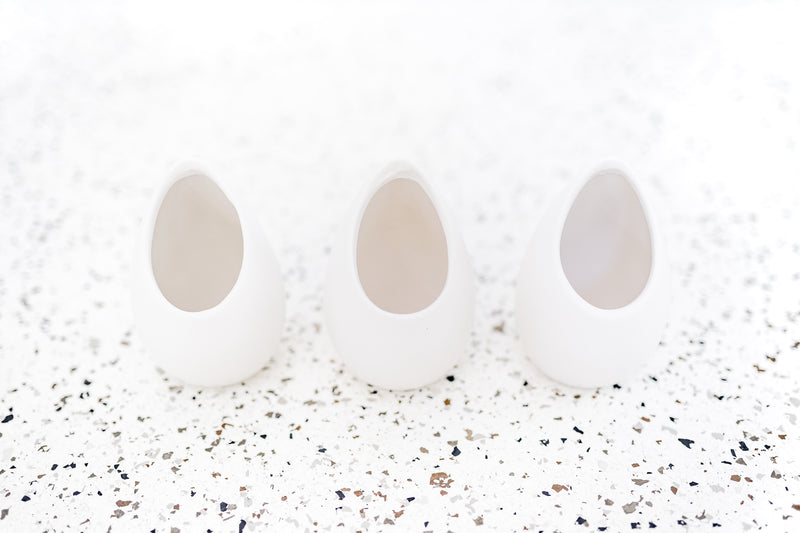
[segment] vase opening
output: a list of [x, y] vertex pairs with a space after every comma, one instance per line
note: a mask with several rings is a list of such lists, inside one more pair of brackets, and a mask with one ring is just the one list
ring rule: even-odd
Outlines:
[[216, 306], [228, 295], [238, 279], [243, 259], [243, 240], [241, 224], [236, 209], [216, 183], [206, 176], [197, 174], [181, 178], [173, 184], [164, 196], [155, 221], [152, 238], [151, 255], [152, 268], [155, 280], [164, 297], [177, 308], [192, 312], [202, 311]]
[[358, 232], [356, 256], [359, 281], [370, 300], [381, 309], [392, 313], [407, 314], [423, 310], [435, 301], [444, 288], [449, 268], [446, 237], [436, 208], [427, 193], [416, 181], [406, 178], [398, 178], [390, 181], [376, 191], [363, 212]]
[[560, 255], [563, 271], [574, 290], [589, 304], [602, 309], [617, 309], [632, 303], [643, 291], [650, 277], [653, 256], [650, 227], [639, 197], [627, 177], [619, 171], [611, 170], [601, 172], [590, 178], [575, 198], [565, 221], [560, 240]]

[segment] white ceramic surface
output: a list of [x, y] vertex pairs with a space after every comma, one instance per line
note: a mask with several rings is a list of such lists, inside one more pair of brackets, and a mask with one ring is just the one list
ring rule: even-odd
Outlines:
[[563, 383], [580, 387], [601, 386], [619, 382], [634, 374], [654, 351], [666, 324], [669, 299], [668, 263], [658, 227], [640, 187], [620, 164], [608, 164], [574, 183], [555, 199], [541, 218], [523, 261], [518, 283], [517, 316], [519, 334], [528, 356], [545, 374]]
[[352, 372], [372, 385], [392, 389], [408, 389], [423, 386], [443, 376], [463, 357], [472, 326], [475, 309], [475, 284], [473, 267], [459, 234], [428, 183], [417, 170], [406, 164], [396, 163], [387, 168], [365, 191], [339, 228], [339, 236], [331, 253], [325, 290], [325, 314], [331, 337], [340, 355]]
[[144, 220], [133, 263], [132, 301], [138, 332], [154, 362], [174, 377], [195, 385], [218, 386], [242, 381], [262, 368], [276, 351], [279, 343], [285, 315], [285, 295], [278, 263], [258, 221], [232, 193], [198, 164], [186, 163], [173, 169], [153, 200], [152, 210]]

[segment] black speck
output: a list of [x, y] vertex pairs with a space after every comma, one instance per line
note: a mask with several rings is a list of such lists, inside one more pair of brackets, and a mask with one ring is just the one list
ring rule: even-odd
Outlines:
[[740, 441], [739, 444], [740, 450], [744, 451], [748, 451], [748, 448], [746, 444], [742, 441]]
[[10, 421], [14, 418], [13, 414], [8, 414], [2, 421], [2, 423], [6, 423]]
[[26, 495], [22, 497], [21, 501], [26, 502], [30, 500], [30, 497]]
[[550, 496], [551, 496], [549, 492], [547, 491], [542, 491], [542, 494], [549, 497]]
[[407, 500], [409, 502], [411, 502], [415, 500], [415, 497], [408, 497]]
[[617, 384], [614, 384], [613, 387], [615, 389], [621, 389], [621, 386]]
[[454, 377], [453, 375], [448, 375], [446, 378], [448, 381], [453, 382], [455, 378]]
[[649, 528], [655, 528], [657, 527], [655, 523], [651, 522], [649, 522]]
[[221, 512], [225, 512], [227, 510], [228, 504], [225, 502], [221, 502], [220, 505], [220, 510]]
[[246, 524], [246, 521], [243, 519], [241, 519], [239, 525], [239, 533], [242, 533]]
[[453, 448], [452, 455], [454, 456], [458, 456], [462, 453], [461, 452], [457, 446]]
[[540, 442], [542, 445], [547, 446], [549, 443], [550, 442], [549, 439], [544, 439], [540, 440]]
[[721, 527], [721, 524], [717, 523], [712, 523], [712, 527]]
[[688, 484], [691, 486], [697, 486], [698, 484], [698, 482], [692, 481]]
[[678, 520], [677, 521], [678, 525], [685, 526], [687, 521], [680, 519]]
[[83, 383], [88, 386], [89, 384], [90, 386], [92, 382], [90, 380], [86, 379], [85, 379]]
[[80, 491], [74, 491], [73, 494], [73, 496], [76, 496], [80, 494]]
[[577, 519], [576, 523], [579, 525], [583, 525], [586, 521], [585, 519], [579, 516]]
[[324, 453], [328, 450], [325, 448], [321, 448], [317, 451], [320, 453]]
[[267, 435], [265, 434], [263, 434], [259, 436], [263, 439], [266, 439]]
[[121, 476], [122, 479], [125, 480], [129, 479], [127, 473], [122, 473]]
[[337, 495], [339, 499], [339, 500], [343, 500], [345, 497], [344, 493], [340, 490], [335, 491], [335, 492]]
[[575, 427], [574, 425], [573, 430], [580, 434], [584, 434], [585, 433], [576, 426]]
[[679, 438], [678, 440], [685, 446], [690, 449], [691, 448], [691, 444], [692, 444], [696, 441], [694, 441], [690, 439]]
[[53, 464], [51, 467], [51, 471], [55, 470], [58, 466], [57, 464]]
[[196, 495], [196, 492], [192, 490], [191, 492], [190, 490], [190, 496], [192, 497]]
[[631, 525], [631, 529], [639, 529], [640, 523], [638, 522], [632, 522]]

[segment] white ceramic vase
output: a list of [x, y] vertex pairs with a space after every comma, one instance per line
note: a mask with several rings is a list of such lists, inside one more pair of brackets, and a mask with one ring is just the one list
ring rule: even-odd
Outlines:
[[518, 280], [517, 317], [519, 334], [529, 358], [548, 376], [566, 384], [581, 387], [593, 387], [617, 383], [636, 373], [655, 351], [666, 323], [669, 303], [669, 268], [662, 239], [655, 220], [639, 187], [621, 165], [610, 164], [572, 184], [551, 204], [540, 220], [526, 254]]
[[325, 289], [325, 308], [326, 322], [335, 347], [346, 364], [355, 375], [374, 386], [391, 389], [408, 389], [420, 387], [444, 376], [464, 354], [473, 323], [475, 302], [475, 285], [473, 268], [459, 233], [424, 178], [411, 166], [397, 162], [388, 168], [370, 185], [342, 223], [330, 258]]
[[261, 369], [278, 349], [284, 318], [285, 295], [278, 263], [258, 221], [232, 193], [199, 165], [187, 162], [173, 169], [155, 196], [150, 214], [145, 217], [133, 264], [132, 302], [138, 332], [154, 362], [175, 378], [195, 385], [218, 386], [239, 382]]

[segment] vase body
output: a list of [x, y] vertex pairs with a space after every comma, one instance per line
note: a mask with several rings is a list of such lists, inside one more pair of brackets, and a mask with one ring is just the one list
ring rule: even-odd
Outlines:
[[258, 221], [239, 197], [196, 163], [185, 163], [174, 168], [155, 195], [150, 213], [144, 218], [133, 261], [132, 304], [138, 332], [152, 360], [170, 375], [190, 384], [205, 386], [221, 386], [242, 381], [265, 366], [278, 349], [285, 313], [285, 295], [278, 263]]
[[396, 162], [368, 186], [340, 226], [331, 254], [325, 287], [324, 306], [327, 326], [336, 349], [347, 366], [356, 376], [375, 386], [391, 389], [408, 389], [420, 387], [444, 376], [464, 354], [473, 323], [475, 302], [475, 281], [472, 266], [460, 235], [426, 180], [411, 166]]
[[656, 221], [641, 189], [621, 165], [607, 164], [597, 171], [571, 184], [548, 208], [540, 219], [526, 253], [519, 276], [517, 294], [517, 326], [524, 349], [536, 366], [551, 378], [571, 386], [594, 387], [617, 383], [635, 374], [655, 351], [667, 321], [669, 301], [669, 269], [664, 244]]

